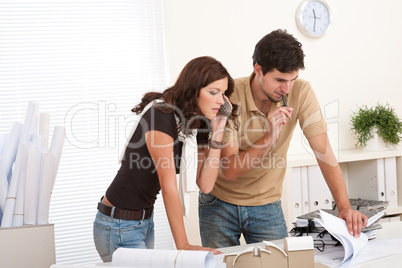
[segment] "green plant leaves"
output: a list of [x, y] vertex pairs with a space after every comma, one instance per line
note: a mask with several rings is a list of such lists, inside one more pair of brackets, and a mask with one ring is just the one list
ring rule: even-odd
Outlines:
[[359, 107], [357, 111], [353, 112], [351, 119], [352, 126], [351, 128], [354, 134], [359, 139], [355, 146], [359, 145], [363, 147], [367, 145], [367, 141], [373, 137], [371, 133], [372, 128], [375, 127], [379, 130], [377, 132], [379, 136], [381, 136], [386, 144], [397, 145], [401, 141], [402, 137], [402, 123], [396, 114], [393, 108], [387, 103], [386, 105], [382, 105], [378, 103], [375, 107], [367, 107], [366, 105]]

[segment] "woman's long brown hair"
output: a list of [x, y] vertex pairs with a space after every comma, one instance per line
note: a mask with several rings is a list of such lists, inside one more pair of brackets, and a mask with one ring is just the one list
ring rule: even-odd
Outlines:
[[[201, 88], [205, 87], [211, 83], [224, 78], [228, 78], [228, 85], [225, 95], [229, 97], [233, 93], [234, 87], [234, 81], [224, 66], [218, 61], [212, 57], [204, 56], [193, 59], [187, 63], [181, 72], [175, 84], [161, 93], [159, 92], [150, 92], [146, 93], [139, 104], [132, 109], [132, 112], [139, 114], [147, 104], [156, 99], [162, 99], [168, 105], [158, 105], [155, 107], [163, 112], [169, 113], [173, 112], [177, 113], [177, 108], [182, 113], [180, 118], [184, 118], [184, 122], [181, 122], [183, 126], [186, 126], [187, 122], [192, 118], [189, 128], [193, 129], [200, 128], [205, 120], [194, 120], [194, 117], [202, 115], [201, 111], [197, 104]], [[234, 107], [232, 115], [236, 114], [237, 106], [233, 105]], [[171, 107], [178, 107], [175, 109]]]

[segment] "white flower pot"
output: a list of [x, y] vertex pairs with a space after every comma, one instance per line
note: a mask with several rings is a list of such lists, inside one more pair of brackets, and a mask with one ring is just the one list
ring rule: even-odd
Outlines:
[[377, 134], [377, 128], [373, 128], [371, 131], [373, 137], [367, 141], [367, 144], [364, 148], [363, 146], [363, 150], [372, 151], [391, 150], [396, 148], [394, 145], [386, 144], [383, 139], [382, 137]]

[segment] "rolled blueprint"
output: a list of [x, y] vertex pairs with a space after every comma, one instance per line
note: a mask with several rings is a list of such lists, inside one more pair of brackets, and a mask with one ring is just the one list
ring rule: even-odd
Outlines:
[[51, 143], [50, 150], [42, 152], [42, 165], [41, 170], [39, 194], [38, 201], [38, 205], [37, 224], [46, 224], [48, 223], [51, 195], [55, 181], [58, 169], [65, 138], [65, 128], [61, 126], [55, 126]]
[[37, 147], [35, 143], [31, 142], [23, 144], [23, 152], [20, 171], [20, 176], [19, 180], [17, 193], [16, 195], [14, 212], [13, 219], [13, 226], [17, 227], [19, 226], [23, 226], [24, 218], [24, 210], [25, 190], [25, 186], [27, 174], [30, 172], [27, 168], [28, 168], [28, 154], [29, 150], [34, 149]]
[[21, 177], [21, 173], [25, 173], [24, 167], [26, 167], [26, 160], [27, 150], [28, 146], [21, 146], [18, 152], [17, 158], [12, 177], [11, 183], [9, 187], [9, 192], [8, 190], [6, 201], [5, 208], [3, 212], [3, 218], [1, 223], [1, 227], [13, 227], [13, 221], [16, 201], [17, 193], [18, 192], [19, 178]]
[[53, 173], [54, 157], [53, 153], [45, 150], [42, 154], [40, 183], [39, 190], [38, 209], [37, 220], [37, 224], [48, 224], [49, 212], [50, 202], [53, 185]]
[[6, 133], [0, 133], [0, 157], [1, 155], [1, 154], [5, 145], [7, 138], [8, 134]]
[[14, 122], [11, 126], [1, 154], [3, 158], [4, 169], [9, 183], [10, 185], [12, 167], [16, 158], [17, 153], [20, 140], [21, 132], [22, 132], [23, 124], [22, 124], [18, 122]]
[[62, 152], [63, 147], [65, 138], [65, 128], [61, 126], [55, 126], [54, 130], [51, 144], [50, 149], [54, 157], [53, 166], [53, 175], [52, 188], [53, 188], [58, 170]]
[[36, 148], [30, 148], [28, 152], [27, 170], [28, 170], [26, 178], [25, 189], [24, 212], [24, 225], [35, 225], [37, 221], [38, 204], [39, 188], [40, 179], [41, 171], [41, 167], [42, 149]]
[[32, 135], [30, 141], [36, 144], [38, 148], [44, 148], [45, 138], [43, 136], [39, 135]]
[[[5, 207], [6, 199], [8, 191], [8, 183], [5, 171], [3, 165], [3, 163], [1, 155], [0, 156], [0, 204], [1, 216], [3, 212]], [[0, 217], [0, 221], [1, 223], [1, 218], [3, 217]]]
[[11, 178], [9, 189], [7, 196], [6, 203], [1, 224], [1, 227], [11, 227], [13, 223], [13, 216], [15, 208], [15, 203], [18, 187], [21, 170], [22, 167], [24, 167], [24, 163], [22, 163], [26, 153], [23, 149], [23, 144], [29, 141], [31, 134], [35, 134], [37, 129], [37, 123], [38, 105], [34, 102], [29, 102], [29, 103], [24, 123], [21, 133], [21, 137], [19, 143], [13, 171]]
[[124, 266], [130, 267], [159, 268], [189, 268], [187, 267], [196, 268], [211, 268], [215, 267], [215, 261], [214, 256], [211, 252], [207, 251], [174, 250], [152, 249], [122, 248], [118, 248], [113, 254], [112, 259], [112, 264], [119, 267]]
[[50, 114], [46, 113], [40, 113], [39, 116], [39, 132], [38, 134], [43, 137], [44, 137], [44, 142], [43, 146], [44, 148], [48, 148], [49, 135], [50, 119]]

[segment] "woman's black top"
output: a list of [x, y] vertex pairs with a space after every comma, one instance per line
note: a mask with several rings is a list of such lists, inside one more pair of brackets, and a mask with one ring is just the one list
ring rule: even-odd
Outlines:
[[[142, 117], [133, 135], [130, 140], [130, 143], [125, 152], [124, 159], [113, 181], [106, 192], [107, 199], [115, 206], [120, 209], [135, 210], [146, 209], [152, 207], [160, 190], [160, 186], [155, 164], [150, 155], [145, 140], [145, 133], [151, 130], [156, 130], [165, 133], [173, 138], [174, 142], [174, 159], [177, 175], [179, 172], [181, 152], [183, 144], [178, 139], [176, 118], [173, 113], [163, 113], [152, 106]], [[156, 164], [162, 167], [173, 164], [165, 159]]]

